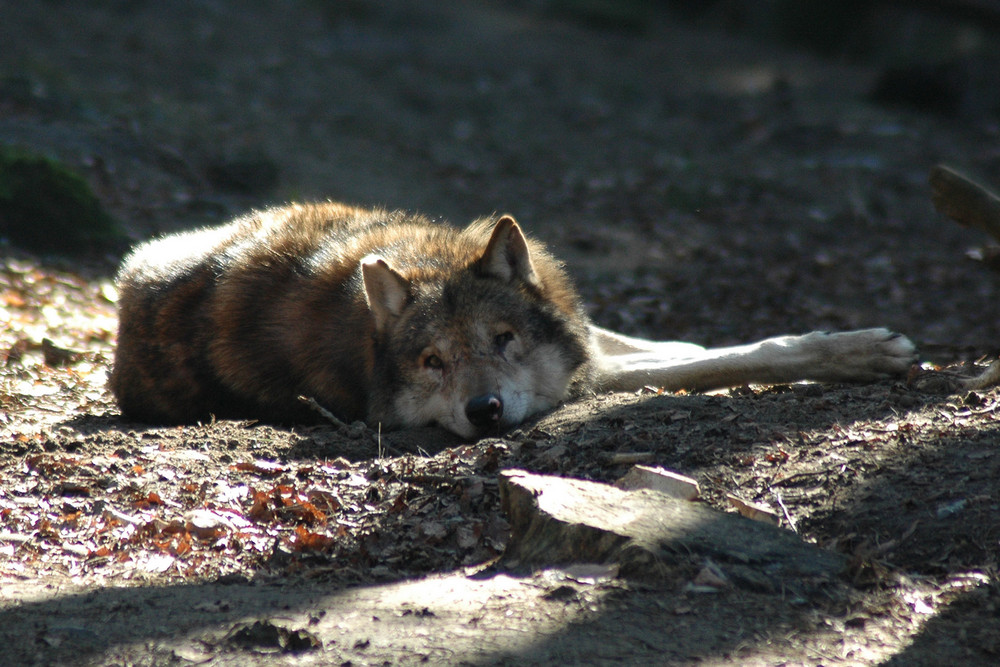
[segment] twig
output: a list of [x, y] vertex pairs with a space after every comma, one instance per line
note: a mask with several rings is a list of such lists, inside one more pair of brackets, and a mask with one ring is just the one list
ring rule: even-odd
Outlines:
[[832, 467], [819, 470], [798, 473], [770, 482], [770, 486], [784, 486], [797, 481], [811, 477], [817, 477], [830, 474], [836, 469]]
[[439, 474], [423, 473], [421, 474], [398, 475], [398, 479], [403, 482], [418, 485], [443, 485], [445, 484], [452, 485], [458, 482], [471, 478], [471, 476], [459, 476]]
[[962, 380], [961, 385], [962, 389], [969, 391], [976, 390], [980, 390], [992, 387], [1000, 383], [1000, 361], [996, 361], [978, 376]]
[[791, 529], [794, 533], [798, 533], [797, 527], [782, 499], [780, 493], [775, 492], [774, 494], [778, 504], [781, 508], [785, 518], [789, 525]]
[[611, 464], [616, 465], [633, 464], [651, 461], [655, 456], [653, 452], [621, 452], [608, 455], [606, 461]]
[[313, 397], [307, 397], [303, 395], [298, 396], [298, 400], [304, 403], [322, 416], [322, 417], [341, 429], [347, 429], [350, 427], [331, 412], [318, 403]]
[[948, 369], [938, 370], [918, 370], [907, 380], [907, 384], [921, 391], [935, 393], [956, 393], [966, 391], [977, 391], [987, 389], [1000, 384], [1000, 361], [996, 361], [978, 375], [970, 377], [957, 371]]
[[937, 165], [931, 169], [930, 180], [932, 191], [932, 200], [938, 211], [962, 225], [982, 231], [1000, 241], [1000, 197], [989, 189], [975, 182], [951, 168], [944, 165]]
[[[314, 398], [301, 395], [297, 399], [315, 411], [332, 424], [343, 434], [355, 440], [361, 432], [357, 429], [362, 424], [349, 425], [318, 403]], [[377, 456], [379, 460], [387, 453], [393, 456], [402, 456], [403, 452], [383, 442], [381, 431], [381, 423], [379, 423], [377, 433], [371, 436], [377, 447]], [[370, 434], [370, 428], [364, 427]]]

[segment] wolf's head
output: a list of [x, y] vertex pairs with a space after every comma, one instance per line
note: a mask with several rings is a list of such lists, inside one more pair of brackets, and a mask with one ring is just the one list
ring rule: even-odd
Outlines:
[[[557, 262], [539, 246], [527, 240], [515, 220], [506, 215], [496, 222], [487, 241], [482, 225], [468, 228], [455, 239], [427, 241], [421, 249], [399, 255], [399, 268], [380, 256], [366, 256], [361, 267], [365, 296], [375, 323], [375, 362], [369, 419], [391, 427], [437, 424], [466, 438], [500, 431], [561, 402], [588, 361], [589, 328], [578, 299]], [[467, 253], [455, 248], [464, 246], [471, 248]]]

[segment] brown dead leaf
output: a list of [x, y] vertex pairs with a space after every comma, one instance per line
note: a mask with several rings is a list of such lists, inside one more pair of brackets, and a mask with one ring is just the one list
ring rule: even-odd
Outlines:
[[293, 535], [289, 542], [293, 550], [297, 552], [308, 552], [327, 551], [336, 543], [334, 538], [320, 533], [311, 531], [302, 525], [298, 525], [294, 530]]
[[250, 509], [247, 513], [248, 516], [258, 522], [267, 523], [273, 522], [275, 518], [270, 496], [266, 492], [255, 491], [251, 490], [252, 505]]
[[250, 472], [265, 477], [275, 476], [285, 471], [286, 467], [283, 465], [275, 462], [259, 460], [249, 462], [241, 462], [234, 465], [233, 469], [245, 472]]

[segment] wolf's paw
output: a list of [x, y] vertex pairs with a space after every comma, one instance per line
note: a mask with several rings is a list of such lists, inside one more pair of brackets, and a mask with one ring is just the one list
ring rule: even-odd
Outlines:
[[905, 374], [917, 360], [916, 346], [906, 337], [883, 328], [876, 328], [855, 331], [835, 333], [818, 332], [807, 335], [822, 346], [822, 364], [824, 379], [835, 381], [869, 381]]

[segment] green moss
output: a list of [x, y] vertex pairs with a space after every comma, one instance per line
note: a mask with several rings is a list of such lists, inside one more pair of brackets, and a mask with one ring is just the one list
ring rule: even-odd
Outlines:
[[49, 158], [6, 147], [0, 145], [0, 236], [15, 244], [34, 251], [71, 253], [97, 249], [122, 240], [124, 235], [118, 223], [104, 210], [84, 179], [57, 161]]

